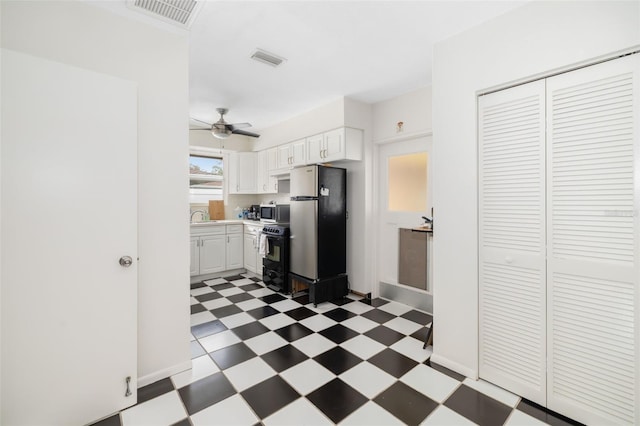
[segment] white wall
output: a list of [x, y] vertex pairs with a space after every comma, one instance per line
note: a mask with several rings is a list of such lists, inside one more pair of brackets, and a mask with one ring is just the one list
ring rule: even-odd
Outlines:
[[[391, 140], [396, 137], [409, 136], [416, 133], [432, 131], [432, 115], [431, 111], [432, 93], [431, 87], [424, 87], [408, 93], [383, 101], [373, 104], [372, 108], [373, 120], [373, 138], [376, 143], [383, 141]], [[397, 132], [397, 122], [403, 122], [403, 131]]]
[[372, 124], [371, 120], [372, 114], [371, 105], [344, 98], [344, 125], [350, 127], [364, 130], [362, 162], [343, 162], [336, 165], [347, 169], [347, 210], [349, 215], [347, 222], [347, 272], [349, 276], [350, 289], [362, 294], [375, 293], [374, 274], [375, 235], [370, 231], [374, 223], [373, 208], [373, 190], [372, 181], [373, 175]]
[[[138, 233], [140, 258], [138, 292], [138, 362], [139, 386], [190, 367], [189, 332], [189, 231], [186, 213], [188, 202], [187, 177], [188, 155], [188, 38], [185, 32], [168, 31], [117, 15], [84, 2], [72, 1], [45, 1], [23, 2], [2, 1], [2, 47], [138, 82], [138, 148], [139, 168]], [[119, 356], [117, 347], [112, 354], [105, 354], [106, 358]], [[34, 116], [34, 126], [39, 122]]]
[[[373, 188], [372, 205], [375, 211], [380, 212], [380, 193], [387, 189], [379, 183], [380, 175], [380, 146], [391, 142], [408, 141], [418, 138], [425, 140], [424, 149], [429, 155], [429, 174], [427, 183], [428, 199], [427, 214], [432, 205], [432, 142], [431, 138], [424, 137], [432, 131], [432, 115], [431, 111], [432, 97], [431, 87], [424, 87], [402, 95], [376, 103], [372, 105], [373, 143], [371, 147], [372, 165], [372, 179], [369, 184]], [[397, 253], [398, 245], [398, 236], [397, 229], [390, 229], [385, 225], [380, 213], [374, 216], [371, 229], [375, 229], [375, 241], [372, 245], [381, 249], [373, 250], [372, 257], [374, 275], [373, 282], [390, 281], [383, 276], [388, 275], [385, 271], [393, 271], [392, 276], [397, 276], [397, 255], [389, 255], [389, 253]], [[402, 130], [398, 131], [397, 124], [399, 120], [403, 122]], [[374, 288], [374, 296], [379, 295], [377, 284]], [[433, 280], [429, 286], [433, 288]], [[431, 270], [429, 277], [431, 281]]]
[[[1, 307], [2, 305], [2, 294], [3, 284], [0, 278], [0, 412], [2, 412], [3, 403], [2, 394], [2, 356], [1, 358], [2, 350], [2, 320], [3, 315]], [[0, 260], [2, 257], [2, 246], [3, 232], [2, 227], [0, 227]], [[0, 118], [2, 115], [2, 86], [0, 83]], [[2, 192], [0, 189], [0, 224], [2, 221]], [[2, 150], [2, 137], [1, 124], [0, 127], [0, 153]], [[0, 7], [0, 24], [2, 21], [2, 7]], [[2, 46], [2, 31], [0, 31], [0, 46]], [[2, 56], [0, 53], [0, 71], [2, 68]], [[2, 276], [2, 271], [0, 265], [0, 277]], [[1, 80], [1, 70], [0, 72], [0, 82]], [[0, 177], [2, 171], [0, 168]]]
[[344, 98], [340, 98], [332, 102], [309, 111], [304, 112], [283, 122], [268, 128], [259, 130], [261, 136], [255, 143], [254, 150], [261, 150], [293, 141], [302, 138], [313, 135], [344, 126]]
[[491, 21], [436, 45], [434, 52], [433, 87], [434, 177], [434, 198], [436, 222], [434, 236], [434, 300], [435, 340], [433, 360], [466, 375], [476, 377], [478, 370], [478, 297], [476, 99], [476, 91], [542, 74], [640, 44], [640, 2], [550, 2], [534, 1]]
[[209, 131], [197, 130], [189, 130], [189, 145], [209, 148], [214, 149], [222, 149], [234, 151], [252, 151], [255, 145], [254, 138], [238, 135], [232, 135], [226, 139], [219, 139], [214, 137]]

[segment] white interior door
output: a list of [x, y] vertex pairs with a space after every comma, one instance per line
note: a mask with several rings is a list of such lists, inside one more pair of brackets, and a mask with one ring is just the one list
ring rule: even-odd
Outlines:
[[640, 214], [640, 55], [636, 54], [547, 79], [547, 131], [548, 309], [548, 407], [588, 424], [636, 424], [640, 423], [639, 358]]
[[[398, 284], [399, 228], [413, 228], [423, 223], [422, 216], [431, 216], [431, 178], [428, 155], [431, 150], [432, 138], [428, 136], [400, 142], [390, 143], [380, 146], [379, 151], [379, 206], [378, 275], [379, 281], [392, 284]], [[410, 191], [406, 194], [400, 193], [390, 185], [389, 179], [390, 161], [408, 155], [422, 153], [427, 154], [427, 167], [426, 186], [417, 195], [414, 191]], [[390, 207], [390, 200], [392, 196], [419, 198], [426, 209], [419, 211], [409, 207], [405, 209], [393, 208], [393, 201]], [[425, 176], [411, 176], [410, 171], [406, 179], [425, 179]]]
[[536, 81], [531, 83], [483, 96], [478, 101], [479, 127], [479, 372], [481, 377], [542, 405], [546, 403], [546, 321], [545, 204], [545, 81]]
[[[2, 424], [80, 425], [90, 423], [136, 402], [137, 370], [137, 92], [135, 84], [104, 75], [3, 49], [2, 56], [2, 373], [3, 400]], [[127, 269], [119, 264], [121, 256], [130, 256], [134, 262]], [[127, 376], [131, 378], [131, 396], [125, 396]]]

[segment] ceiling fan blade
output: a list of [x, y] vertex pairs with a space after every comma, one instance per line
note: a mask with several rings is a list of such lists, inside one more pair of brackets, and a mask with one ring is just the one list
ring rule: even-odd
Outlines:
[[210, 133], [211, 129], [212, 128], [189, 128], [190, 131], [209, 131]]
[[212, 125], [213, 124], [205, 122], [201, 120], [200, 120], [190, 117], [190, 120], [207, 125], [207, 127], [208, 125], [210, 129]]
[[232, 130], [250, 127], [252, 127], [250, 123], [246, 123], [231, 123], [226, 126]]
[[245, 131], [237, 129], [232, 131], [233, 134], [241, 135], [258, 138], [260, 137], [260, 135], [255, 133]]

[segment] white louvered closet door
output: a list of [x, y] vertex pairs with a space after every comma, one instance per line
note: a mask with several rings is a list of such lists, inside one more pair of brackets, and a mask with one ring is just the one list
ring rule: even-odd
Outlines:
[[479, 321], [480, 377], [541, 404], [546, 404], [546, 385], [545, 358], [546, 354], [545, 231], [545, 81], [539, 81], [479, 97], [479, 115]]
[[640, 151], [639, 146], [640, 96], [639, 55], [633, 55], [547, 79], [547, 180], [548, 262], [547, 266], [548, 348], [548, 407], [587, 424], [640, 424], [638, 394], [639, 266]]

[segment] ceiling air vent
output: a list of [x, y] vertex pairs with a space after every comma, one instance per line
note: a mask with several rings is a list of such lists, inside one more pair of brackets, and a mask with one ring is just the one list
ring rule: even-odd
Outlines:
[[251, 56], [251, 58], [257, 61], [276, 67], [282, 64], [286, 59], [265, 51], [261, 49], [257, 49]]
[[203, 1], [189, 0], [128, 0], [127, 3], [133, 9], [145, 13], [149, 15], [180, 26], [186, 28], [190, 27], [199, 11], [202, 6]]

